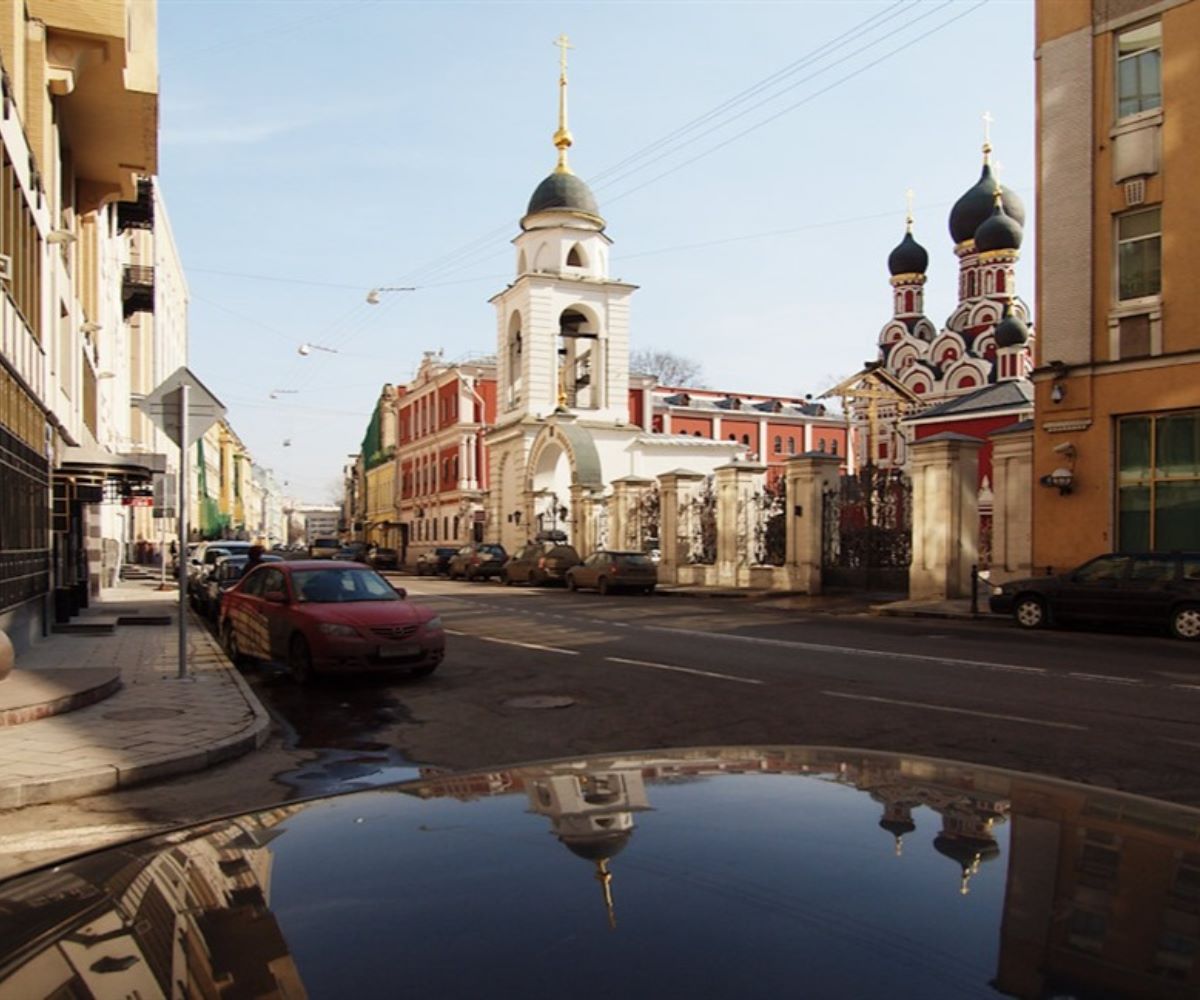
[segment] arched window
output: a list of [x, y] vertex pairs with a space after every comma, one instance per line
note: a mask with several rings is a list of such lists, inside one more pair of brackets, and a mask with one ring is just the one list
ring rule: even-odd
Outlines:
[[749, 446], [750, 444], [750, 438], [749, 434], [742, 434], [742, 444]]
[[967, 277], [967, 297], [974, 297], [976, 293], [976, 276], [974, 272], [970, 272]]
[[586, 266], [586, 259], [579, 244], [575, 244], [570, 249], [567, 255], [566, 262], [567, 266], [582, 267]]
[[775, 454], [782, 454], [782, 437], [778, 435], [774, 437], [773, 450]]
[[834, 438], [830, 443], [830, 452], [833, 456], [838, 454], [838, 441]]
[[728, 436], [729, 441], [735, 441], [736, 443], [737, 438], [736, 434], [732, 433], [731, 432]]
[[455, 515], [453, 519], [453, 536], [450, 537], [457, 539], [460, 533], [459, 528], [459, 516]]
[[914, 306], [914, 294], [911, 290], [904, 293], [905, 311], [909, 313], [913, 312]]
[[818, 451], [824, 453], [826, 450], [826, 441], [823, 437], [818, 440]]
[[702, 436], [701, 431], [697, 430], [693, 432], [693, 436], [697, 437], [701, 437]]
[[789, 435], [787, 443], [787, 451], [789, 455], [795, 454], [795, 438]]
[[1003, 270], [999, 270], [996, 275], [996, 292], [1005, 292], [1007, 289], [1007, 273]]

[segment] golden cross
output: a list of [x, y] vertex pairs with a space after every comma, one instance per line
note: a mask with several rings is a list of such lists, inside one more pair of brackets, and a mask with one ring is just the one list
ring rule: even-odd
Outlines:
[[915, 194], [914, 189], [910, 188], [905, 191], [906, 205], [906, 220], [910, 228], [913, 222], [913, 207]]
[[567, 51], [575, 47], [569, 43], [568, 37], [563, 33], [552, 43], [560, 48], [560, 66], [561, 74], [565, 77], [567, 69]]
[[990, 127], [994, 120], [993, 116], [991, 115], [990, 111], [985, 111], [982, 116], [982, 119], [984, 123], [985, 137], [985, 144], [990, 145]]

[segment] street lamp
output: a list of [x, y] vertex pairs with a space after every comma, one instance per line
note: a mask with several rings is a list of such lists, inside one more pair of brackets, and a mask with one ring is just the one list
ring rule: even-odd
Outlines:
[[298, 354], [306, 357], [314, 350], [330, 353], [338, 353], [337, 349], [332, 348], [313, 343], [306, 342], [301, 344], [298, 348]]
[[287, 389], [274, 389], [269, 394], [269, 399], [276, 400], [280, 395], [291, 394], [297, 394], [299, 390]]
[[416, 291], [416, 287], [402, 286], [379, 286], [368, 291], [366, 298], [367, 303], [373, 305], [379, 304], [383, 293], [388, 292], [411, 292]]

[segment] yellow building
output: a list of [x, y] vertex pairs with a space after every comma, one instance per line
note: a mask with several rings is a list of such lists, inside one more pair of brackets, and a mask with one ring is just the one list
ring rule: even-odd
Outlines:
[[1200, 242], [1200, 188], [1200, 0], [1037, 0], [1038, 171], [1037, 224], [1039, 356], [1036, 383], [1033, 520], [1034, 565], [1061, 570], [1107, 550], [1200, 549]]

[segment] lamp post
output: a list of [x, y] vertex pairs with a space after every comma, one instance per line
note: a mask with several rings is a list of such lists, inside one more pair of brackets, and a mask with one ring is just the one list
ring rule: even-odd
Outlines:
[[381, 286], [370, 289], [367, 293], [366, 298], [367, 303], [373, 305], [379, 304], [384, 293], [399, 292], [413, 292], [417, 290], [416, 287], [406, 286]]

